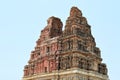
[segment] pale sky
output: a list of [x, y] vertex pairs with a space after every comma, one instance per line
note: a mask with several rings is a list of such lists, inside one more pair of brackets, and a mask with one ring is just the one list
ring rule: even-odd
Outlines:
[[26, 65], [29, 59], [30, 55], [30, 52], [35, 49], [34, 48], [36, 44], [37, 39], [39, 38], [40, 32], [47, 24], [46, 20], [52, 16], [60, 17], [64, 25], [65, 21], [69, 15], [70, 7], [75, 6], [82, 10], [83, 16], [87, 18], [89, 25], [91, 25], [91, 29], [97, 45], [101, 50], [101, 54], [103, 59], [103, 63], [107, 64], [109, 76], [110, 80], [119, 80], [120, 74], [120, 50], [120, 21], [120, 1], [118, 0], [0, 0], [0, 57], [1, 55], [0, 62], [0, 80], [21, 80], [23, 75], [23, 74], [24, 65]]

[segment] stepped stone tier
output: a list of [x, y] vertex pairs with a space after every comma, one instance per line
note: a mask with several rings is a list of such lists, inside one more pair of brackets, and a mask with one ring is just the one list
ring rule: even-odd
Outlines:
[[91, 27], [87, 22], [86, 18], [82, 16], [82, 12], [76, 7], [72, 7], [70, 11], [70, 15], [66, 21], [65, 29], [62, 31], [63, 24], [62, 23], [60, 19], [53, 16], [48, 19], [47, 21], [47, 25], [41, 32], [41, 34], [39, 38], [36, 43], [35, 49], [31, 52], [30, 58], [27, 65], [24, 68], [24, 75], [22, 79], [23, 80], [109, 80], [107, 73], [106, 63], [102, 63], [101, 52], [99, 48], [97, 46], [96, 48], [96, 43], [94, 38], [91, 33]]

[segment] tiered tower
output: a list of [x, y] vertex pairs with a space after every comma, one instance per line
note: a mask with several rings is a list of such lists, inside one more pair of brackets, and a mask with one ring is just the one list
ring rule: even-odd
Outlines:
[[25, 66], [24, 71], [24, 75], [23, 80], [109, 80], [108, 78], [106, 64], [102, 63], [102, 60], [100, 50], [96, 45], [95, 40], [91, 33], [91, 27], [87, 22], [86, 18], [82, 16], [82, 12], [76, 7], [72, 7], [70, 12], [70, 16], [68, 18], [66, 22], [65, 29], [66, 30], [62, 31], [62, 27], [63, 25], [60, 19], [55, 17], [51, 17], [48, 19], [48, 23], [46, 27], [41, 31], [41, 35], [37, 42], [36, 41], [37, 44], [34, 51], [31, 52], [31, 56], [27, 66]]

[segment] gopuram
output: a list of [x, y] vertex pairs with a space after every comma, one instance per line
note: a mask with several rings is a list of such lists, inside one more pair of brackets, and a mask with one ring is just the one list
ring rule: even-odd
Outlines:
[[86, 18], [82, 16], [82, 12], [76, 7], [72, 7], [70, 11], [70, 16], [67, 18], [64, 31], [62, 29], [63, 25], [60, 19], [56, 17], [53, 16], [48, 19], [47, 21], [47, 25], [41, 32], [41, 34], [39, 38], [36, 42], [36, 44], [35, 48], [31, 53], [30, 58], [27, 65], [25, 65], [24, 70], [24, 75], [22, 79], [23, 80], [109, 80], [109, 78], [107, 72], [107, 68], [105, 63], [102, 63], [101, 52], [99, 48], [97, 46], [96, 48], [96, 43], [94, 38], [91, 33], [91, 26], [87, 23], [87, 19]]

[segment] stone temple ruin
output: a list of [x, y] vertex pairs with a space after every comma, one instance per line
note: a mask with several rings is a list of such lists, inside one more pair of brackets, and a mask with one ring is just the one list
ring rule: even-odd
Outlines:
[[60, 19], [56, 17], [51, 17], [46, 21], [48, 22], [46, 27], [41, 31], [41, 34], [39, 38], [36, 43], [35, 49], [31, 52], [30, 58], [27, 65], [25, 65], [24, 70], [24, 75], [22, 79], [23, 80], [109, 80], [107, 73], [106, 63], [102, 63], [101, 52], [99, 48], [97, 46], [96, 48], [96, 43], [94, 38], [91, 33], [91, 26], [87, 23], [87, 19], [86, 18], [82, 16], [82, 12], [76, 7], [72, 7], [70, 11], [70, 16], [67, 18], [65, 28], [62, 32], [62, 29], [63, 25]]

